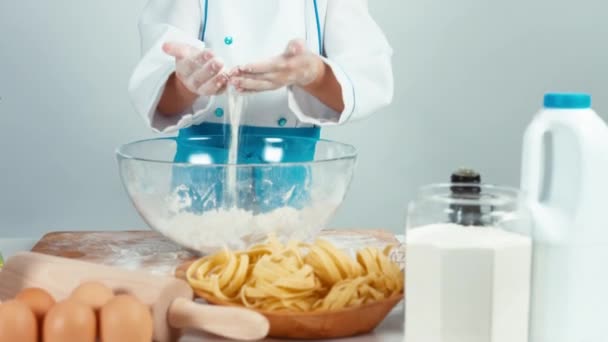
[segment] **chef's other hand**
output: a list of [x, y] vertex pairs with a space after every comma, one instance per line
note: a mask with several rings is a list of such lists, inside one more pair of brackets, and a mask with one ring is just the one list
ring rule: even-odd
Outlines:
[[223, 71], [224, 63], [209, 50], [200, 50], [189, 45], [175, 42], [168, 42], [163, 45], [164, 52], [174, 57], [176, 61], [176, 77], [190, 92], [204, 96], [211, 96], [220, 94], [224, 91], [229, 80], [228, 75]]
[[299, 39], [290, 41], [285, 52], [278, 56], [259, 62], [237, 67], [230, 72], [230, 82], [239, 92], [255, 92], [275, 90], [290, 85], [297, 85], [303, 87], [307, 86], [319, 79], [324, 69], [324, 63], [320, 57], [308, 50], [304, 41]]

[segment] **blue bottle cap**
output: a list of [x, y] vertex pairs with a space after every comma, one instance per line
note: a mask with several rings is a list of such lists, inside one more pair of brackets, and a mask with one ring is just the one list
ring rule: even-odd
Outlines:
[[581, 93], [547, 93], [544, 97], [544, 107], [552, 109], [587, 109], [591, 107], [591, 96], [587, 94]]

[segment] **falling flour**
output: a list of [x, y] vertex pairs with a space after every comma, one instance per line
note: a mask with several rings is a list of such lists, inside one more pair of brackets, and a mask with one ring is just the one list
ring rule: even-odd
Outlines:
[[226, 168], [227, 175], [226, 173], [225, 195], [229, 205], [238, 203], [237, 174], [238, 152], [240, 129], [240, 122], [244, 107], [244, 97], [236, 92], [231, 86], [227, 91], [229, 115], [230, 133], [231, 134], [230, 143], [228, 151], [228, 165]]

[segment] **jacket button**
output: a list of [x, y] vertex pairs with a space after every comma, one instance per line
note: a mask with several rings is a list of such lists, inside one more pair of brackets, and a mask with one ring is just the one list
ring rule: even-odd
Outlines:
[[231, 45], [233, 42], [233, 37], [231, 36], [226, 36], [224, 39], [224, 43], [227, 45]]
[[279, 126], [282, 127], [286, 125], [287, 124], [287, 120], [284, 118], [280, 118], [277, 123], [278, 123]]
[[224, 115], [224, 111], [223, 108], [219, 107], [217, 108], [216, 108], [214, 112], [216, 117], [220, 118], [221, 117]]

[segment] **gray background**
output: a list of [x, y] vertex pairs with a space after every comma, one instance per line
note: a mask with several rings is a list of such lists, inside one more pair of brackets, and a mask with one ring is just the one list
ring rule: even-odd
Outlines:
[[[522, 0], [500, 1], [466, 0], [370, 1], [371, 10], [387, 34], [395, 50], [396, 98], [391, 107], [363, 122], [325, 130], [324, 137], [356, 144], [361, 154], [351, 192], [331, 226], [386, 228], [398, 232], [403, 230], [406, 205], [418, 186], [431, 182], [446, 181], [453, 168], [468, 165], [480, 170], [488, 182], [517, 186], [519, 179], [521, 138], [526, 125], [540, 106], [543, 93], [548, 90], [585, 91], [594, 94], [594, 108], [608, 119], [608, 46], [608, 23], [605, 19], [608, 5], [604, 0]], [[45, 1], [0, 1], [0, 157], [0, 236], [36, 236], [49, 230], [90, 229], [124, 229], [144, 227], [125, 195], [118, 177], [113, 151], [119, 144], [152, 135], [131, 107], [126, 91], [128, 77], [139, 56], [139, 43], [135, 19], [146, 1]]]

